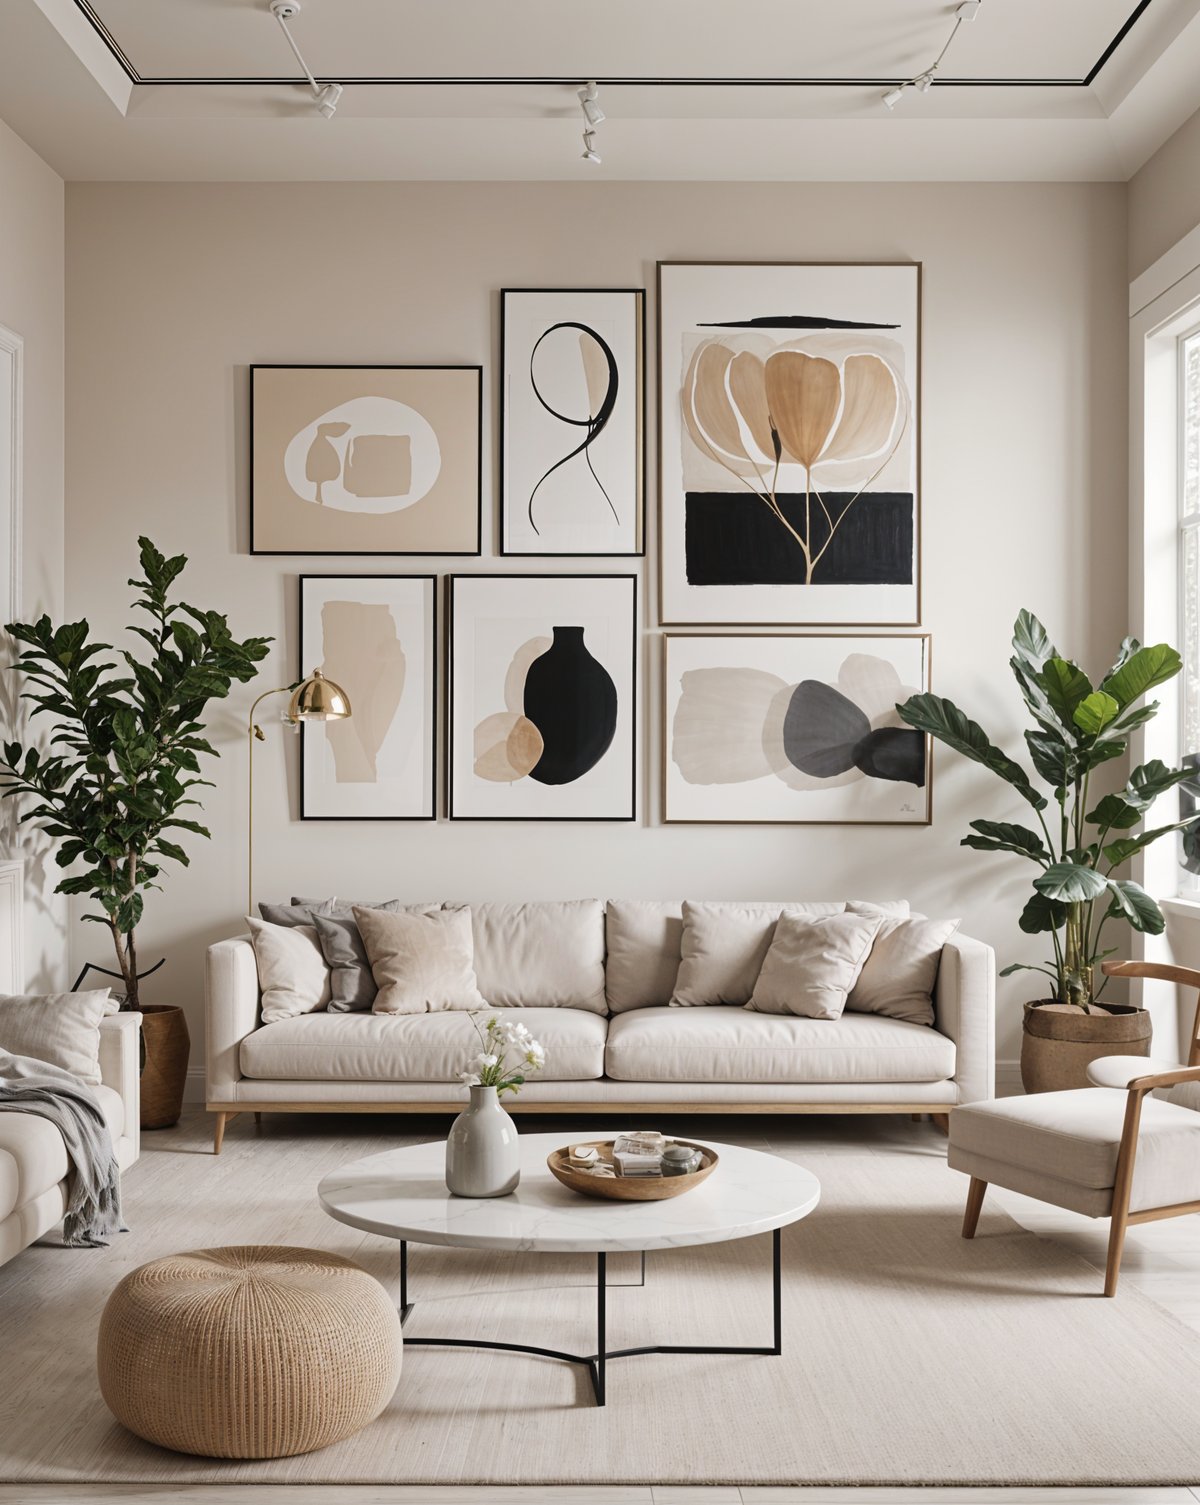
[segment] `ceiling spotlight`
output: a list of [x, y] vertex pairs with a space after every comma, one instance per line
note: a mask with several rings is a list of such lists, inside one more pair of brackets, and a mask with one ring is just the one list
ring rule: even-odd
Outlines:
[[589, 127], [594, 127], [605, 121], [606, 116], [598, 102], [598, 85], [593, 81], [588, 83], [578, 91], [578, 96], [584, 116]]
[[329, 83], [323, 86], [319, 85], [291, 33], [288, 22], [301, 12], [300, 0], [270, 0], [268, 8], [279, 24], [291, 50], [302, 70], [312, 92], [315, 106], [321, 115], [330, 120], [336, 112], [344, 87], [341, 83]]
[[595, 133], [587, 129], [583, 134], [584, 151], [581, 155], [583, 160], [601, 165], [602, 159], [595, 148]]
[[882, 102], [889, 111], [894, 110], [908, 88], [915, 88], [922, 94], [929, 93], [935, 82], [935, 76], [951, 47], [963, 22], [975, 20], [984, 0], [962, 0], [956, 7], [953, 25], [949, 35], [939, 54], [927, 69], [895, 85], [880, 96]]
[[881, 96], [883, 104], [890, 110], [894, 110], [897, 104], [902, 100], [906, 86], [902, 84], [894, 87], [886, 92]]
[[983, 0], [962, 0], [956, 11], [956, 16], [962, 20], [974, 20], [978, 14]]
[[921, 94], [928, 93], [933, 86], [934, 80], [932, 70], [918, 78], [915, 82], [915, 86]]

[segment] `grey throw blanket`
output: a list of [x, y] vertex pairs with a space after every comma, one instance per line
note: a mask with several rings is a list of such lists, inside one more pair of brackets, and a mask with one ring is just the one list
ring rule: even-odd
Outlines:
[[31, 1058], [14, 1055], [0, 1048], [0, 1111], [30, 1112], [49, 1119], [63, 1137], [68, 1155], [67, 1202], [63, 1236], [66, 1245], [104, 1246], [111, 1235], [122, 1230], [119, 1170], [105, 1117], [95, 1094], [75, 1077], [59, 1067]]

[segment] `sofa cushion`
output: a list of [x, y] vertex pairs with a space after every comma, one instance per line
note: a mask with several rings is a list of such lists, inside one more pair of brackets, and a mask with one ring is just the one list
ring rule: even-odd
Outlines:
[[772, 940], [747, 1008], [761, 1013], [782, 1014], [835, 1021], [843, 1014], [849, 993], [858, 978], [882, 921], [879, 917], [848, 914], [817, 916], [801, 916], [784, 913], [778, 920]]
[[84, 1084], [95, 1087], [101, 1083], [99, 1063], [100, 1021], [106, 1014], [110, 989], [49, 994], [0, 995], [0, 1048], [13, 1054], [49, 1063], [69, 1072]]
[[[66, 1177], [68, 1168], [67, 1154], [62, 1136], [50, 1120], [33, 1112], [0, 1112], [0, 1219], [44, 1193]], [[93, 1089], [104, 1114], [114, 1145], [124, 1132], [124, 1106], [119, 1094], [109, 1087], [99, 1086]]]
[[709, 1005], [744, 1005], [749, 1001], [774, 935], [776, 925], [781, 913], [816, 915], [844, 913], [845, 905], [841, 902], [792, 903], [777, 901], [755, 902], [683, 902], [683, 924], [680, 965], [670, 1004], [677, 1007]]
[[610, 1020], [605, 1059], [607, 1075], [617, 1080], [631, 1081], [796, 1084], [942, 1081], [954, 1076], [956, 1051], [952, 1041], [932, 1029], [871, 1015], [845, 1015], [835, 1021], [753, 1013], [742, 1007], [714, 1006], [694, 1010], [654, 1007], [622, 1013]]
[[[378, 992], [370, 962], [352, 911], [344, 913], [337, 907], [328, 914], [314, 909], [311, 920], [326, 963], [330, 970], [331, 995], [327, 1010], [335, 1012], [370, 1011]], [[357, 907], [378, 910], [388, 913], [436, 913], [440, 905], [401, 906], [397, 900], [376, 904], [365, 904]]]
[[471, 906], [476, 972], [480, 991], [491, 1008], [573, 1008], [606, 1015], [604, 905], [598, 899], [517, 903], [484, 903]]
[[325, 1009], [330, 999], [330, 973], [321, 950], [316, 930], [312, 924], [280, 925], [247, 916], [255, 955], [261, 996], [261, 1018], [265, 1023], [300, 1014]]
[[[396, 1082], [448, 1082], [460, 1091], [458, 1077], [480, 1046], [470, 1015], [456, 1010], [417, 1015], [312, 1014], [264, 1026], [246, 1037], [240, 1045], [240, 1064], [244, 1076], [264, 1080]], [[535, 1076], [538, 1081], [594, 1080], [603, 1075], [606, 1020], [580, 1009], [520, 1009], [519, 1020], [545, 1048], [546, 1066]], [[488, 1010], [485, 1017], [510, 1018], [519, 1011]]]
[[474, 1011], [488, 1006], [478, 989], [473, 960], [471, 914], [462, 908], [391, 914], [376, 909], [356, 908], [353, 912], [378, 989], [371, 1011], [382, 1014], [417, 1014], [450, 1010]]
[[[918, 1024], [933, 1025], [936, 1019], [932, 998], [943, 946], [961, 923], [958, 919], [935, 920], [914, 914], [906, 919], [880, 917], [879, 930], [845, 1007], [853, 1011], [880, 1014]], [[879, 916], [877, 907], [850, 900], [848, 912]]]
[[[1113, 1188], [1128, 1093], [1118, 1088], [1088, 1087], [958, 1106], [950, 1116], [950, 1154], [982, 1155], [999, 1164], [1030, 1168], [1057, 1181], [1092, 1189]], [[1133, 1210], [1200, 1199], [1200, 1113], [1147, 1095], [1143, 1102], [1131, 1200]]]
[[606, 951], [605, 982], [608, 1007], [612, 1013], [649, 1006], [666, 1005], [674, 992], [681, 956], [683, 901], [633, 900], [609, 900], [606, 909]]

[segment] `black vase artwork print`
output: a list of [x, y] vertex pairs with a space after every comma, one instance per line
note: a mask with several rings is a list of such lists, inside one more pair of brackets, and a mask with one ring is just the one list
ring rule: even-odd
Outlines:
[[480, 548], [481, 367], [267, 366], [250, 367], [251, 441], [251, 552], [260, 553], [331, 554], [478, 553]]
[[502, 552], [510, 554], [581, 555], [641, 553], [643, 545], [643, 475], [642, 420], [644, 369], [644, 293], [640, 290], [508, 290], [502, 293], [501, 393]]
[[450, 813], [452, 818], [632, 819], [636, 584], [633, 576], [452, 576], [451, 581], [451, 770]]
[[919, 367], [919, 268], [915, 264], [715, 266], [662, 263], [660, 272], [662, 474], [662, 620], [909, 625], [918, 622], [917, 374]]
[[665, 640], [666, 754], [664, 781], [665, 818], [670, 821], [781, 821], [801, 823], [928, 823], [929, 741], [902, 723], [895, 705], [929, 686], [930, 640], [927, 635], [858, 637], [774, 636], [668, 636]]

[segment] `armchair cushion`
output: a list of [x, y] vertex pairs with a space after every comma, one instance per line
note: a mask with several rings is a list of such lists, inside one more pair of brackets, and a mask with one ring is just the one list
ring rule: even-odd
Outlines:
[[64, 1069], [88, 1086], [97, 1087], [102, 1080], [99, 1063], [100, 1041], [100, 1021], [105, 1016], [110, 989], [43, 995], [0, 995], [0, 1047], [14, 1055], [36, 1059]]

